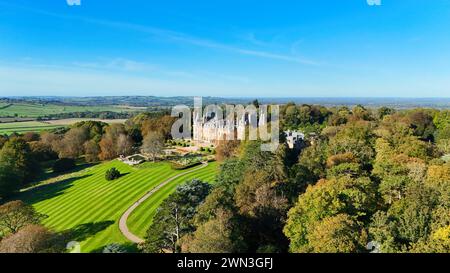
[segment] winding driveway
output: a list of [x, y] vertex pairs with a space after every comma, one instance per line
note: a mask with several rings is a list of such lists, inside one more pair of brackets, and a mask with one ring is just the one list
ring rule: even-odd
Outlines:
[[135, 243], [141, 243], [145, 241], [134, 234], [128, 229], [127, 224], [127, 219], [136, 208], [142, 203], [150, 197], [161, 188], [176, 179], [187, 174], [195, 172], [209, 165], [207, 162], [203, 162], [201, 167], [195, 168], [195, 169], [178, 174], [166, 180], [157, 186], [152, 189], [126, 210], [124, 214], [121, 217], [119, 221], [119, 228], [121, 232], [126, 238]]

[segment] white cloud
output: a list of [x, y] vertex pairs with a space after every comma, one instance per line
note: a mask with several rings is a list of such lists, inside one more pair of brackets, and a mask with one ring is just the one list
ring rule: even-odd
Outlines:
[[64, 19], [83, 21], [84, 22], [116, 28], [125, 29], [150, 34], [165, 39], [184, 43], [200, 47], [227, 51], [243, 55], [275, 60], [296, 63], [306, 65], [319, 65], [319, 63], [315, 61], [290, 55], [270, 52], [268, 51], [254, 50], [238, 47], [218, 42], [207, 39], [196, 37], [179, 32], [155, 27], [117, 21], [106, 20], [69, 15], [54, 13], [43, 10], [29, 8], [5, 3], [0, 0], [0, 4], [22, 9], [31, 12]]
[[116, 70], [128, 72], [140, 72], [151, 71], [155, 69], [155, 67], [151, 65], [144, 63], [131, 60], [123, 58], [114, 58], [114, 59], [92, 62], [73, 62], [72, 64], [75, 66], [85, 68], [101, 69], [110, 70]]

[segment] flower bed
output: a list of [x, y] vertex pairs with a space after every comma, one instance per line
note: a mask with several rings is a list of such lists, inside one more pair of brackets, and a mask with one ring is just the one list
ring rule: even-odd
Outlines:
[[171, 165], [173, 169], [181, 170], [184, 169], [190, 168], [201, 164], [202, 162], [202, 157], [196, 156], [185, 156], [185, 157], [175, 160], [171, 161]]

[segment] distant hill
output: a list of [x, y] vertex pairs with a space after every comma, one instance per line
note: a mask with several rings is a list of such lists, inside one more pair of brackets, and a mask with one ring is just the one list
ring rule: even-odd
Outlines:
[[[375, 108], [383, 106], [400, 109], [415, 108], [450, 108], [450, 98], [362, 98], [358, 97], [350, 98], [322, 98], [306, 97], [276, 98], [264, 97], [258, 98], [250, 97], [230, 98], [212, 97], [203, 97], [203, 105], [224, 103], [231, 104], [247, 104], [257, 98], [260, 103], [267, 104], [285, 104], [289, 102], [294, 102], [298, 104], [317, 104], [329, 107], [338, 106], [347, 106], [362, 105]], [[11, 104], [25, 103], [26, 104], [35, 104], [43, 106], [55, 105], [58, 106], [93, 106], [97, 107], [106, 106], [139, 107], [137, 110], [145, 110], [145, 108], [167, 108], [176, 105], [185, 105], [192, 106], [194, 96], [188, 96], [167, 97], [159, 96], [107, 96], [85, 97], [49, 97], [44, 96], [40, 97], [8, 97], [0, 98], [0, 108], [7, 107]]]

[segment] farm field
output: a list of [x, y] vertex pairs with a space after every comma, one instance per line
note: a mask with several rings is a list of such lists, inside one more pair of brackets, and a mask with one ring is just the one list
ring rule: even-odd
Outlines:
[[67, 113], [82, 112], [100, 112], [104, 111], [119, 112], [128, 112], [139, 111], [143, 109], [133, 107], [119, 106], [86, 106], [46, 104], [18, 103], [13, 103], [9, 104], [1, 103], [0, 106], [0, 117], [31, 117], [35, 118], [55, 114]]
[[64, 125], [58, 125], [35, 121], [28, 121], [24, 122], [18, 122], [4, 123], [0, 123], [0, 134], [2, 135], [6, 134], [7, 135], [11, 134], [15, 132], [17, 133], [36, 132], [64, 127]]
[[87, 118], [72, 118], [71, 119], [67, 119], [49, 120], [44, 122], [46, 123], [58, 126], [67, 126], [72, 125], [78, 122], [87, 121], [97, 121], [106, 123], [110, 124], [119, 123], [125, 123], [126, 121], [126, 119], [107, 119]]
[[34, 121], [18, 122], [14, 122], [0, 123], [0, 135], [4, 135], [4, 134], [8, 135], [14, 133], [38, 132], [48, 130], [69, 126], [75, 123], [88, 120], [99, 121], [111, 124], [114, 123], [123, 123], [127, 120], [123, 119], [111, 120], [96, 119], [94, 118], [90, 119], [76, 118], [71, 119], [65, 119], [45, 121]]
[[[169, 178], [183, 171], [172, 170], [168, 163], [145, 163], [138, 167], [131, 167], [119, 161], [106, 162], [69, 175], [63, 175], [58, 179], [53, 179], [54, 183], [32, 188], [21, 193], [20, 199], [34, 206], [37, 211], [49, 216], [43, 220], [43, 224], [57, 231], [66, 231], [70, 239], [81, 243], [82, 252], [100, 251], [106, 244], [117, 243], [132, 245], [120, 232], [118, 225], [119, 218], [132, 204], [152, 188]], [[164, 187], [151, 198], [155, 204], [163, 200], [176, 184], [180, 184], [188, 179], [199, 178], [204, 178], [212, 181], [217, 169], [217, 164], [213, 163], [196, 173], [183, 176]], [[143, 218], [150, 221], [155, 210], [138, 209], [136, 216], [131, 223], [135, 223], [133, 227], [137, 234], [144, 234], [150, 223], [144, 224], [138, 220]], [[104, 177], [106, 170], [115, 167], [124, 175], [119, 179], [112, 181], [107, 181]], [[145, 202], [145, 207], [152, 207]], [[47, 181], [41, 181], [43, 185]]]

